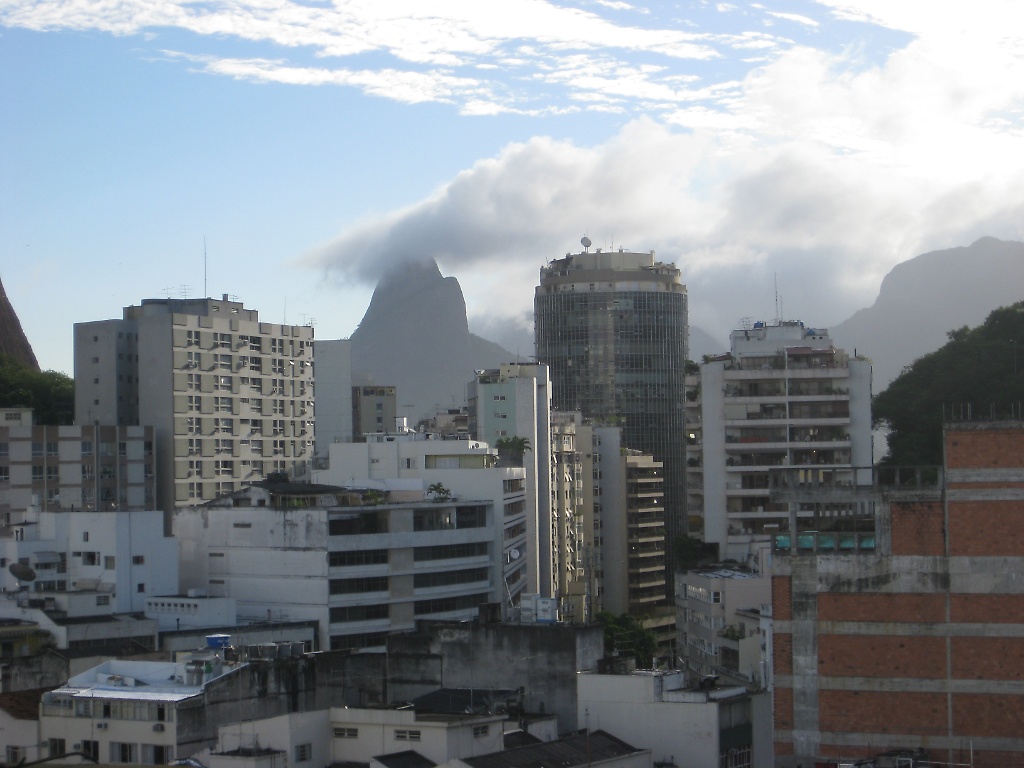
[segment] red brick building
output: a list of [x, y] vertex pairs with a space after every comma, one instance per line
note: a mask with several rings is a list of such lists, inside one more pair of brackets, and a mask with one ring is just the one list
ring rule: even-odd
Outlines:
[[[1024, 765], [1024, 421], [946, 424], [945, 466], [934, 482], [915, 485], [876, 483], [869, 488], [793, 487], [780, 491], [780, 500], [816, 504], [825, 510], [817, 530], [799, 533], [794, 555], [787, 534], [778, 539], [773, 582], [776, 765], [809, 766], [816, 760], [870, 757], [891, 749], [925, 749], [933, 761], [972, 763], [980, 768]], [[873, 511], [874, 531], [851, 534], [827, 515], [843, 497]]]

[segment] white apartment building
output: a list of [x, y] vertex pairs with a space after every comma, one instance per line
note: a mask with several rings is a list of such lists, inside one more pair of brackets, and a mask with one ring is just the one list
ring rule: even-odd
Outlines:
[[240, 620], [319, 621], [321, 649], [381, 648], [391, 632], [412, 630], [417, 619], [474, 619], [482, 603], [505, 603], [515, 600], [525, 583], [525, 525], [522, 519], [521, 477], [508, 476], [508, 501], [495, 504], [493, 495], [460, 496], [434, 501], [422, 490], [353, 489], [334, 486], [264, 481], [199, 507], [178, 509], [173, 525], [182, 547], [182, 590], [201, 588], [211, 597], [230, 596], [237, 602]]
[[220, 299], [146, 299], [138, 306], [125, 307], [123, 318], [75, 324], [76, 423], [153, 426], [158, 495], [157, 506], [167, 512], [176, 507], [211, 499], [275, 472], [301, 470], [313, 456], [313, 327], [260, 322], [258, 313], [225, 296]]
[[18, 521], [19, 515], [32, 507], [50, 510], [155, 509], [154, 448], [153, 429], [146, 427], [97, 424], [90, 423], [72, 426], [33, 425], [32, 409], [0, 409], [0, 522]]
[[467, 387], [469, 433], [476, 440], [496, 447], [502, 439], [520, 438], [527, 440], [529, 448], [522, 454], [522, 465], [525, 470], [528, 537], [533, 547], [535, 568], [529, 575], [528, 591], [554, 597], [557, 590], [557, 554], [553, 548], [551, 508], [549, 504], [553, 471], [551, 467], [551, 390], [548, 366], [541, 364], [510, 363], [495, 369], [480, 370]]
[[[13, 605], [24, 607], [43, 607], [63, 597], [85, 593], [98, 614], [142, 612], [150, 595], [176, 591], [178, 579], [178, 547], [175, 539], [164, 535], [163, 514], [157, 510], [132, 510], [89, 512], [79, 510], [56, 512], [31, 510], [0, 531], [0, 586], [6, 599], [0, 602], [0, 614]], [[14, 573], [10, 566], [19, 563]]]
[[326, 456], [329, 444], [336, 442], [351, 442], [353, 438], [352, 389], [353, 382], [350, 339], [316, 340], [314, 344], [316, 396], [315, 400], [316, 456]]
[[331, 445], [328, 467], [313, 472], [313, 480], [329, 484], [371, 488], [392, 493], [393, 498], [419, 499], [432, 486], [439, 484], [449, 491], [453, 499], [486, 501], [495, 512], [487, 525], [492, 537], [490, 551], [498, 566], [494, 573], [495, 600], [506, 606], [518, 604], [520, 595], [531, 591], [531, 577], [536, 571], [538, 545], [531, 529], [531, 510], [526, 468], [499, 465], [495, 452], [484, 441], [437, 439], [438, 435], [408, 432], [401, 421], [394, 434], [367, 435], [365, 443]]
[[703, 362], [698, 377], [690, 377], [687, 398], [687, 436], [688, 510], [703, 518], [704, 541], [718, 544], [720, 558], [747, 562], [756, 543], [768, 541], [773, 533], [789, 528], [791, 511], [800, 525], [806, 525], [816, 514], [811, 508], [794, 509], [770, 500], [769, 473], [780, 466], [806, 469], [808, 481], [840, 485], [857, 483], [862, 474], [869, 477], [873, 461], [871, 434], [871, 365], [867, 359], [851, 356], [834, 346], [827, 330], [811, 328], [796, 320], [771, 323], [758, 322], [732, 332], [730, 353]]
[[677, 573], [675, 591], [678, 653], [686, 662], [691, 679], [727, 674], [733, 681], [764, 684], [767, 677], [761, 652], [763, 638], [759, 619], [751, 616], [759, 615], [761, 606], [771, 602], [771, 573], [744, 571], [727, 568], [718, 568]]

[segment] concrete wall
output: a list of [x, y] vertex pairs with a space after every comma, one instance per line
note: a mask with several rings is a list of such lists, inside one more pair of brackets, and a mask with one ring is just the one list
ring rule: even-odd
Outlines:
[[528, 712], [556, 714], [561, 734], [580, 728], [576, 703], [576, 672], [594, 670], [603, 654], [603, 630], [600, 626], [577, 627], [560, 626], [452, 624], [424, 624], [417, 633], [389, 638], [389, 651], [409, 654], [413, 656], [420, 653], [426, 664], [436, 664], [434, 657], [440, 657], [443, 686], [458, 688], [524, 688], [524, 706]]

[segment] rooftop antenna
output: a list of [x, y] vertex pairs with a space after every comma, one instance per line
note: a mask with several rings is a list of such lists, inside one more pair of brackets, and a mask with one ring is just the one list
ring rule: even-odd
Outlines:
[[781, 318], [779, 306], [779, 298], [777, 280], [777, 271], [774, 275], [775, 306], [775, 318], [777, 324], [781, 322]]
[[207, 284], [207, 276], [208, 272], [207, 265], [207, 257], [206, 238], [204, 234], [204, 296], [209, 298], [209, 294]]

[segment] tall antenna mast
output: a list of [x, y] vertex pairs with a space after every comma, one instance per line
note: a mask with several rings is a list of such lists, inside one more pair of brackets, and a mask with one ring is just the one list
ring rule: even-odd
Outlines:
[[779, 305], [779, 299], [777, 281], [777, 271], [774, 275], [775, 308], [775, 315], [776, 323], [781, 322], [781, 319]]
[[206, 239], [204, 234], [204, 297], [209, 297], [209, 294], [207, 286], [207, 258]]

